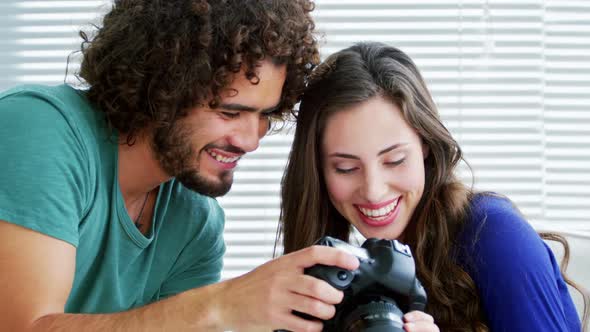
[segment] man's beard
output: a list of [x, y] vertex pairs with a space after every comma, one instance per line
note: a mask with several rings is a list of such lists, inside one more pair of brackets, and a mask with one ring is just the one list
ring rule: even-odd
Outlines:
[[[187, 188], [200, 194], [212, 197], [224, 196], [231, 188], [233, 180], [233, 172], [230, 170], [222, 172], [219, 177], [219, 181], [213, 181], [208, 179], [199, 173], [197, 163], [200, 152], [194, 152], [191, 137], [191, 130], [177, 121], [170, 126], [156, 129], [152, 139], [152, 146], [154, 154], [160, 165], [166, 173], [174, 177]], [[206, 146], [200, 151], [207, 153], [205, 150], [210, 146]]]
[[196, 169], [183, 172], [176, 175], [176, 179], [182, 183], [186, 187], [191, 190], [210, 197], [216, 197], [225, 195], [231, 188], [233, 180], [233, 175], [231, 171], [224, 171], [220, 176], [220, 183], [214, 183], [199, 174]]

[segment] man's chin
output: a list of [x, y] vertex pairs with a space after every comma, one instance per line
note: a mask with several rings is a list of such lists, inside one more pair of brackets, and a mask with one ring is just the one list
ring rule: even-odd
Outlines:
[[180, 174], [175, 178], [188, 189], [203, 195], [211, 197], [218, 197], [227, 194], [231, 188], [233, 181], [233, 174], [229, 173], [224, 174], [216, 179], [208, 179], [198, 174], [192, 172]]

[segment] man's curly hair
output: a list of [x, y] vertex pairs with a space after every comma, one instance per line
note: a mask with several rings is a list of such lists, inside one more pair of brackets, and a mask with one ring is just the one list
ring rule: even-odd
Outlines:
[[310, 14], [314, 7], [312, 1], [304, 0], [116, 0], [110, 12], [106, 15], [94, 38], [81, 31], [83, 58], [79, 75], [90, 86], [86, 96], [105, 114], [110, 126], [119, 132], [127, 134], [127, 143], [132, 144], [135, 135], [149, 126], [160, 128], [171, 126], [175, 121], [187, 115], [189, 108], [207, 104], [213, 108], [218, 107], [221, 92], [232, 82], [233, 75], [244, 69], [247, 77], [253, 84], [257, 84], [256, 68], [264, 58], [287, 66], [287, 75], [279, 107], [283, 115], [289, 113], [299, 99], [308, 76], [319, 60], [318, 46], [314, 34], [314, 24]]

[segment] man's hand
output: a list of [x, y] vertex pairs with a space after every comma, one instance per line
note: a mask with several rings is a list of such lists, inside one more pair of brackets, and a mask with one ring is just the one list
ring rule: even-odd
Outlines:
[[330, 319], [335, 313], [335, 305], [343, 300], [343, 293], [322, 280], [304, 274], [304, 269], [317, 264], [336, 266], [351, 270], [358, 268], [359, 262], [357, 258], [339, 249], [323, 246], [312, 246], [275, 259], [240, 277], [226, 281], [222, 290], [222, 294], [218, 302], [224, 320], [230, 323], [227, 328], [237, 332], [248, 331], [268, 331], [278, 329], [286, 329], [292, 331], [321, 331], [323, 326], [322, 322], [306, 320], [293, 314], [293, 310], [325, 320]]
[[291, 331], [321, 331], [323, 323], [304, 319], [293, 314], [293, 310], [326, 320], [336, 314], [334, 305], [342, 300], [343, 294], [324, 281], [304, 274], [304, 269], [317, 264], [337, 266], [347, 269], [356, 269], [360, 263], [356, 258], [339, 249], [323, 246], [313, 246], [281, 257], [265, 264], [243, 276], [223, 282], [191, 290], [152, 304], [124, 312], [109, 314], [68, 314], [62, 313], [72, 285], [75, 268], [75, 248], [69, 244], [42, 234], [0, 220], [0, 284], [5, 286], [0, 304], [0, 325], [12, 331], [59, 331], [63, 330], [112, 331], [157, 331], [161, 330], [188, 331], [268, 331], [276, 329], [287, 329]]

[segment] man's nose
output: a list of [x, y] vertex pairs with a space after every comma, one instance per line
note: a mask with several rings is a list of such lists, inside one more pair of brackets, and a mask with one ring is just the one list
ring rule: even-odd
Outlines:
[[251, 152], [255, 150], [259, 147], [260, 139], [263, 137], [267, 130], [267, 128], [262, 126], [257, 116], [250, 116], [244, 117], [245, 119], [238, 124], [233, 134], [230, 139], [230, 144], [242, 149], [246, 152]]

